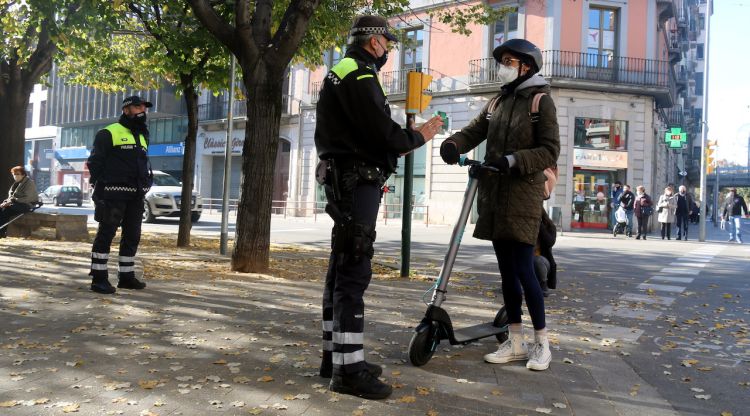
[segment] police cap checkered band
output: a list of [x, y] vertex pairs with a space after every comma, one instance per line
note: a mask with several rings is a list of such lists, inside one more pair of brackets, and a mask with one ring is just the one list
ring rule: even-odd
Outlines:
[[131, 97], [126, 97], [123, 101], [122, 105], [122, 109], [130, 105], [137, 105], [144, 104], [146, 108], [150, 108], [154, 105], [151, 102], [145, 101], [140, 98], [141, 97], [135, 96], [129, 96]]
[[383, 17], [371, 15], [366, 15], [362, 16], [358, 16], [355, 20], [353, 25], [349, 33], [349, 36], [371, 35], [381, 35], [390, 41], [397, 42], [398, 38], [393, 34], [389, 32], [387, 22]]

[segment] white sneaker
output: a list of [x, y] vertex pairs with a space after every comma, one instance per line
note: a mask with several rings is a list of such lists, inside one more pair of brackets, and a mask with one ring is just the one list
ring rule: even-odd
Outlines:
[[496, 363], [494, 364], [507, 363], [513, 361], [525, 360], [528, 356], [527, 344], [523, 340], [523, 336], [512, 336], [510, 338], [501, 344], [496, 352], [487, 354], [484, 356], [484, 360], [489, 363]]
[[527, 368], [532, 370], [541, 371], [548, 369], [551, 361], [551, 352], [550, 352], [548, 339], [545, 337], [532, 344], [529, 353], [529, 359], [526, 365]]

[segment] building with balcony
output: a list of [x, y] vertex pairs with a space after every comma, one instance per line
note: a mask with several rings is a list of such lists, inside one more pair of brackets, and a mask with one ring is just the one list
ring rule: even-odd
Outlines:
[[[561, 222], [564, 230], [583, 228], [606, 228], [611, 225], [609, 202], [611, 185], [618, 180], [631, 186], [644, 185], [650, 194], [659, 195], [666, 184], [677, 181], [677, 153], [666, 148], [663, 137], [668, 128], [677, 125], [689, 128], [686, 118], [694, 116], [694, 90], [689, 81], [697, 79], [691, 68], [679, 68], [694, 48], [681, 40], [690, 34], [679, 14], [698, 1], [662, 0], [645, 0], [625, 2], [607, 0], [538, 2], [534, 1], [489, 1], [494, 6], [508, 6], [513, 10], [499, 21], [489, 25], [472, 25], [469, 37], [455, 34], [446, 26], [432, 19], [429, 12], [442, 7], [463, 7], [453, 1], [411, 1], [411, 14], [391, 19], [391, 24], [401, 29], [408, 41], [399, 44], [379, 76], [395, 117], [404, 120], [405, 72], [418, 69], [434, 76], [431, 86], [433, 98], [429, 109], [417, 117], [418, 121], [429, 118], [436, 110], [449, 114], [449, 130], [415, 152], [414, 196], [429, 205], [430, 222], [453, 223], [459, 210], [466, 179], [465, 169], [445, 165], [439, 157], [439, 146], [448, 135], [467, 125], [500, 89], [492, 50], [507, 39], [526, 38], [543, 50], [544, 62], [541, 74], [551, 81], [553, 99], [556, 103], [562, 149], [559, 160], [560, 179], [547, 206]], [[330, 51], [327, 57], [329, 64], [312, 72], [308, 92], [314, 102], [327, 69], [341, 58], [341, 51]], [[398, 172], [388, 180], [397, 192], [386, 194], [386, 203], [400, 203], [402, 174]], [[484, 145], [480, 145], [470, 156], [481, 159], [484, 155]], [[306, 148], [311, 148], [313, 138], [311, 134], [302, 137]], [[302, 198], [321, 200], [321, 189]], [[314, 190], [311, 175], [304, 190]]]

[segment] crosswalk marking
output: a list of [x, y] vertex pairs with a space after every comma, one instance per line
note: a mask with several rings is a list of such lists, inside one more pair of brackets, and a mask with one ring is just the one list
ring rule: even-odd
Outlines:
[[646, 290], [651, 289], [656, 291], [660, 291], [673, 292], [679, 293], [683, 292], [686, 288], [682, 286], [662, 285], [658, 284], [642, 283], [637, 286], [638, 289]]
[[676, 260], [679, 262], [699, 262], [706, 263], [710, 262], [713, 258], [715, 256], [711, 255], [713, 256], [692, 257], [681, 257]]
[[693, 267], [702, 268], [706, 267], [706, 263], [686, 262], [674, 262], [669, 264], [671, 265], [669, 266], [684, 267]]
[[631, 319], [640, 319], [649, 321], [653, 321], [661, 316], [661, 312], [640, 308], [633, 308], [627, 305], [621, 306], [605, 305], [595, 312], [595, 313], [603, 315], [611, 315]]
[[676, 268], [664, 268], [659, 272], [663, 273], [676, 274], [693, 275], [697, 275], [699, 274], [701, 270], [699, 269]]
[[671, 305], [675, 301], [675, 297], [671, 297], [652, 295], [647, 295], [636, 293], [625, 293], [619, 298], [625, 301], [640, 302], [648, 304], [659, 304], [667, 306]]
[[688, 284], [693, 282], [694, 278], [684, 277], [661, 276], [653, 276], [648, 280], [655, 280], [667, 282], [680, 283]]

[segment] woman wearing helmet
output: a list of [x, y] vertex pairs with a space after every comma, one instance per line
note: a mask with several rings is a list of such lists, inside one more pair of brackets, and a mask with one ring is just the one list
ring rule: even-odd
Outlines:
[[[485, 163], [496, 167], [499, 173], [489, 173], [480, 178], [477, 205], [479, 215], [473, 237], [492, 241], [502, 277], [503, 298], [509, 318], [509, 339], [500, 345], [496, 352], [485, 355], [484, 360], [493, 364], [528, 359], [526, 367], [535, 371], [548, 369], [551, 357], [546, 329], [543, 293], [533, 268], [534, 248], [541, 221], [542, 202], [545, 198], [545, 169], [556, 164], [560, 149], [559, 131], [555, 106], [550, 96], [550, 84], [538, 73], [543, 64], [540, 50], [532, 43], [522, 39], [514, 39], [505, 42], [493, 51], [494, 58], [499, 63], [497, 75], [502, 85], [501, 90], [465, 128], [444, 141], [440, 150], [441, 156], [447, 164], [456, 164], [460, 154], [468, 152], [486, 139]], [[524, 297], [535, 329], [534, 343], [528, 349], [524, 341], [521, 322], [521, 304]], [[532, 102], [538, 99], [538, 113], [532, 114]]]

